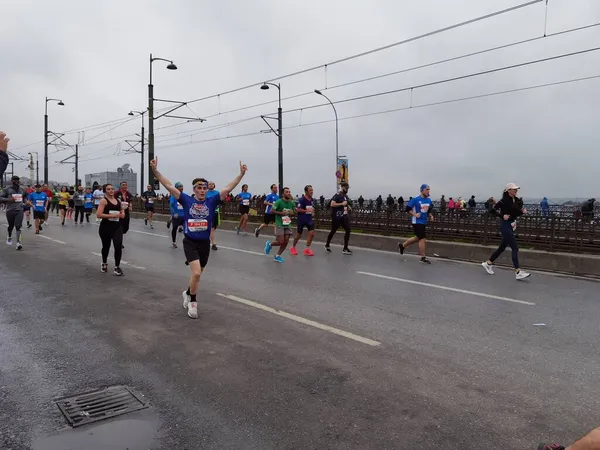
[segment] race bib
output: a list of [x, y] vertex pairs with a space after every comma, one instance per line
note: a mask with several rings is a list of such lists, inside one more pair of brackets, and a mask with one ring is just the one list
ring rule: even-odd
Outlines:
[[517, 228], [517, 222], [515, 221], [511, 223], [511, 226], [514, 232]]
[[177, 203], [177, 209], [179, 210], [183, 210], [184, 208], [182, 207], [184, 206], [179, 203]]
[[427, 213], [429, 209], [429, 204], [421, 204], [420, 207], [422, 213]]
[[[108, 220], [112, 222], [119, 222], [119, 217], [115, 217], [117, 218], [109, 218]], [[108, 214], [120, 214], [120, 211], [112, 210], [113, 211], [109, 211]]]
[[314, 209], [313, 206], [310, 205], [306, 206], [307, 215], [308, 214], [313, 214]]
[[23, 195], [21, 194], [12, 194], [12, 197], [15, 202], [22, 202], [23, 200]]
[[344, 206], [343, 214], [346, 215], [348, 214], [348, 207], [346, 206]]
[[242, 205], [245, 206], [249, 206], [250, 202], [248, 199], [243, 199], [242, 201]]
[[37, 207], [44, 207], [45, 202], [42, 200], [36, 200], [35, 205]]
[[204, 219], [188, 219], [187, 223], [187, 227], [190, 232], [199, 232], [206, 231], [208, 228], [208, 220]]
[[282, 222], [283, 226], [289, 226], [291, 224], [291, 220], [289, 216], [283, 216], [282, 218]]
[[121, 202], [121, 205], [123, 210], [127, 210], [129, 205], [129, 203], [127, 202]]
[[99, 205], [100, 201], [99, 199], [96, 199], [94, 202], [95, 205]]
[[154, 199], [148, 199], [148, 202], [149, 204], [153, 204], [154, 203]]

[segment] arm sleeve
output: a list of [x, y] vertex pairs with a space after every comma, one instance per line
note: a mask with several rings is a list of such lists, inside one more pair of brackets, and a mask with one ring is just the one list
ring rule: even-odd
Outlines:
[[4, 151], [0, 151], [0, 177], [2, 177], [3, 176], [8, 164], [9, 160], [8, 154]]

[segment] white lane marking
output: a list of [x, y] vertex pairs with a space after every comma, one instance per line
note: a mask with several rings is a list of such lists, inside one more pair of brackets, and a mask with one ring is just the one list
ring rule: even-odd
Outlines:
[[380, 346], [380, 342], [367, 338], [323, 324], [283, 311], [275, 309], [271, 307], [232, 295], [217, 293], [220, 296], [236, 302], [244, 304], [294, 321], [306, 325], [359, 342], [373, 347]]
[[37, 236], [51, 241], [54, 242], [65, 245], [67, 243], [65, 242], [60, 240], [54, 239], [50, 237], [43, 235], [39, 234], [41, 235], [37, 235]]
[[533, 326], [546, 326], [546, 324], [544, 323], [535, 323], [537, 324], [533, 324]]
[[[128, 265], [129, 267], [141, 270], [146, 270], [146, 268], [144, 267], [139, 266], [135, 265], [123, 260], [121, 260], [121, 263], [125, 265]], [[102, 256], [101, 253], [93, 252], [89, 252], [92, 254], [100, 257]]]
[[373, 277], [412, 284], [428, 287], [459, 293], [482, 297], [531, 306], [536, 306], [536, 304], [534, 303], [515, 299], [483, 293], [444, 286], [400, 278], [361, 271], [357, 271], [356, 273]]

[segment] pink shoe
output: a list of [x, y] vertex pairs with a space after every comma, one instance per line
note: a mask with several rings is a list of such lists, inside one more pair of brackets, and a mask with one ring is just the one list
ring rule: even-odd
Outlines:
[[305, 248], [303, 252], [304, 255], [307, 256], [314, 256], [314, 255], [313, 251], [309, 248]]
[[298, 255], [297, 251], [295, 247], [291, 247], [290, 250], [291, 255], [296, 256]]

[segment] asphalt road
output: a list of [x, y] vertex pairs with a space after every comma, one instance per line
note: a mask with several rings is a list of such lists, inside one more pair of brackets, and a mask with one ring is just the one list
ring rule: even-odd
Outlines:
[[[172, 250], [164, 223], [151, 230], [136, 220], [125, 238], [123, 278], [100, 273], [98, 226], [60, 226], [55, 218], [39, 237], [25, 230], [23, 251], [0, 244], [0, 448], [5, 449], [314, 449], [530, 449], [540, 440], [571, 441], [600, 423], [599, 295], [597, 282], [538, 273], [525, 282], [515, 282], [513, 273], [500, 269], [493, 278], [477, 265], [434, 260], [431, 266], [420, 265], [414, 256], [355, 249], [353, 257], [342, 256], [340, 246], [327, 255], [319, 243], [312, 258], [286, 256], [286, 264], [278, 264], [262, 254], [265, 239], [219, 232], [219, 251], [212, 252], [198, 295], [200, 319], [190, 320], [181, 305], [181, 291], [186, 287], [188, 274], [181, 248]], [[111, 385], [127, 385], [144, 394], [153, 408], [71, 431], [54, 403], [54, 399]]]

